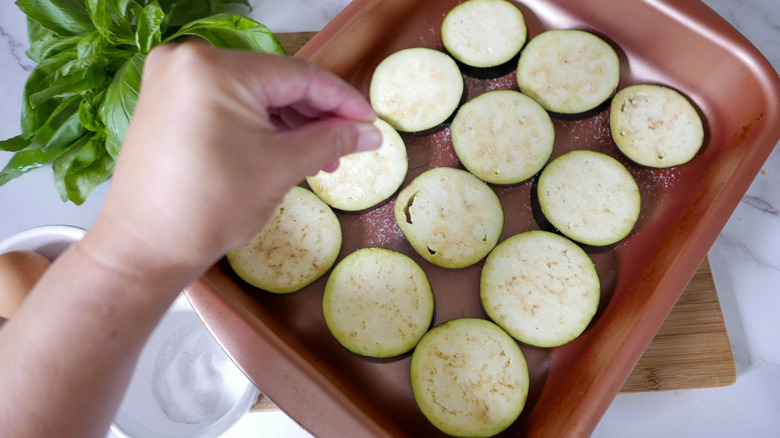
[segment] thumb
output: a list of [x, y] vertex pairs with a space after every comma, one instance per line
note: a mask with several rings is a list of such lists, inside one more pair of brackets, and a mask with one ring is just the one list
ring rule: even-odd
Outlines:
[[378, 128], [371, 122], [359, 121], [336, 117], [311, 122], [293, 130], [280, 132], [279, 135], [286, 137], [284, 141], [289, 147], [291, 163], [305, 175], [313, 175], [330, 163], [337, 162], [342, 156], [357, 152], [371, 151], [377, 149], [382, 145], [383, 137]]

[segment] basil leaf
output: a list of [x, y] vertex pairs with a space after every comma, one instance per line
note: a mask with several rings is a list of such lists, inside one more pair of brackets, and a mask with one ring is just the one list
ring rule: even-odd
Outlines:
[[81, 36], [76, 47], [78, 56], [80, 59], [100, 53], [108, 49], [110, 45], [108, 41], [99, 31], [95, 30], [95, 31], [85, 34]]
[[97, 30], [112, 44], [116, 45], [125, 44], [134, 45], [134, 33], [132, 27], [137, 12], [142, 7], [134, 0], [86, 0], [87, 9], [92, 22]]
[[158, 2], [155, 0], [146, 5], [139, 16], [136, 30], [135, 39], [136, 45], [141, 53], [147, 54], [153, 47], [161, 43], [163, 29], [162, 29], [166, 16], [163, 11]]
[[42, 26], [62, 36], [79, 35], [94, 30], [94, 28], [84, 4], [84, 0], [17, 0], [16, 5], [31, 19], [37, 22]]
[[55, 185], [62, 199], [71, 201], [78, 205], [82, 204], [96, 188], [111, 176], [114, 168], [115, 161], [105, 150], [105, 138], [98, 135], [88, 135], [83, 137], [66, 152], [55, 159], [52, 166], [54, 173]]
[[235, 5], [241, 5], [251, 10], [251, 6], [248, 0], [159, 0], [159, 3], [165, 14], [170, 17], [170, 25], [174, 27], [180, 27], [194, 20], [213, 15], [216, 11]]
[[50, 99], [56, 97], [67, 97], [97, 88], [109, 81], [106, 75], [106, 69], [107, 61], [102, 58], [93, 60], [92, 64], [71, 74], [65, 75], [53, 81], [48, 88], [33, 93], [29, 98], [33, 108]]
[[46, 121], [59, 103], [52, 101], [46, 101], [37, 105], [33, 106], [30, 99], [32, 95], [49, 87], [56, 78], [58, 70], [64, 65], [76, 57], [76, 52], [73, 50], [68, 50], [53, 56], [40, 63], [35, 67], [26, 81], [23, 94], [22, 109], [22, 131], [26, 134], [31, 134], [36, 132]]
[[66, 149], [73, 145], [71, 144], [84, 135], [87, 131], [80, 123], [78, 111], [72, 114], [59, 125], [48, 140], [43, 148], [45, 151], [62, 149]]
[[29, 47], [27, 56], [37, 63], [25, 84], [22, 108], [22, 134], [0, 142], [0, 149], [15, 154], [0, 174], [0, 185], [28, 171], [54, 161], [55, 183], [62, 198], [81, 204], [97, 186], [110, 176], [136, 106], [146, 54], [157, 45], [183, 36], [197, 35], [220, 47], [278, 53], [285, 53], [275, 36], [264, 26], [248, 18], [222, 13], [206, 18], [214, 14], [251, 6], [248, 0], [17, 0], [16, 4], [27, 16]]
[[88, 130], [94, 132], [104, 131], [105, 127], [99, 118], [98, 111], [105, 95], [105, 88], [96, 93], [86, 93], [83, 98], [79, 106], [78, 114], [79, 120], [83, 127]]
[[25, 136], [24, 133], [0, 142], [0, 150], [8, 152], [16, 152], [25, 148], [30, 145], [30, 140], [29, 136]]
[[213, 45], [217, 47], [267, 52], [267, 53], [286, 54], [275, 35], [265, 26], [252, 19], [238, 15], [224, 14], [219, 14], [207, 18], [196, 20], [184, 26], [177, 32], [166, 39], [167, 42], [186, 35], [195, 35], [200, 36], [208, 41]]
[[122, 66], [107, 89], [103, 102], [98, 111], [101, 122], [105, 125], [107, 134], [106, 143], [106, 148], [113, 158], [117, 157], [135, 109], [140, 89], [142, 70], [146, 55], [137, 53]]
[[63, 149], [44, 151], [39, 145], [31, 144], [31, 145], [15, 153], [11, 159], [0, 173], [0, 185], [3, 185], [9, 181], [14, 179], [30, 171], [38, 168], [48, 163], [64, 152]]
[[46, 150], [57, 149], [65, 147], [83, 135], [84, 130], [78, 122], [78, 111], [81, 99], [81, 96], [72, 96], [68, 98], [61, 100], [51, 115], [32, 137], [32, 143]]
[[51, 56], [76, 47], [81, 39], [81, 35], [71, 36], [61, 36], [50, 30], [44, 27], [40, 23], [28, 18], [27, 23], [28, 36], [30, 43], [30, 48], [26, 51], [26, 55], [32, 60], [39, 63]]

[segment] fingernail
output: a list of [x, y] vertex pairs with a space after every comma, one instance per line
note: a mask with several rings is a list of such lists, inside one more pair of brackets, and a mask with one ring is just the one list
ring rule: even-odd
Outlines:
[[355, 152], [362, 152], [375, 150], [382, 146], [383, 140], [382, 132], [372, 124], [365, 123], [359, 125], [359, 130], [357, 143]]
[[329, 163], [321, 169], [323, 170], [322, 171], [330, 173], [335, 172], [338, 168], [340, 164], [340, 162], [338, 161], [334, 161]]

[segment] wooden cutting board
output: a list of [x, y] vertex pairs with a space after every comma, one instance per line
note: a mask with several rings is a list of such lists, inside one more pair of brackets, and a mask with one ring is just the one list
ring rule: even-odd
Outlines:
[[[621, 389], [623, 393], [727, 386], [736, 382], [736, 367], [709, 264], [705, 259], [631, 374]], [[280, 42], [290, 54], [296, 53], [316, 32], [276, 34]], [[264, 411], [278, 409], [271, 401], [261, 395], [251, 411]]]

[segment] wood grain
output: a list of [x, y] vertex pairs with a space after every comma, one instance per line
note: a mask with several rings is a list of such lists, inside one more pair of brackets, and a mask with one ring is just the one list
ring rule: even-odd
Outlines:
[[736, 368], [721, 309], [708, 261], [705, 259], [622, 388], [620, 392], [637, 392], [726, 386], [736, 382]]
[[318, 32], [297, 32], [295, 33], [280, 33], [276, 34], [279, 41], [288, 54], [292, 55], [295, 53], [313, 37]]
[[[736, 367], [709, 264], [705, 259], [631, 374], [621, 389], [622, 393], [657, 391], [727, 386], [736, 382]], [[277, 34], [279, 41], [289, 54], [293, 54], [316, 34], [315, 32]], [[259, 412], [279, 409], [262, 393], [251, 411]]]

